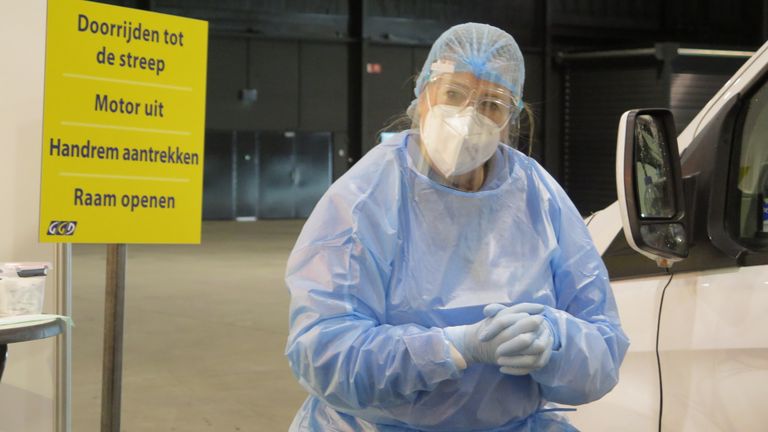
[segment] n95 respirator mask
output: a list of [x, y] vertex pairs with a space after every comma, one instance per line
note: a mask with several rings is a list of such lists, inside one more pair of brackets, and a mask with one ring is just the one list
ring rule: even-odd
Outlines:
[[477, 168], [492, 157], [500, 141], [501, 128], [492, 120], [476, 112], [474, 106], [460, 107], [439, 104], [431, 107], [422, 123], [420, 134], [422, 143], [435, 169], [446, 177], [464, 174]]

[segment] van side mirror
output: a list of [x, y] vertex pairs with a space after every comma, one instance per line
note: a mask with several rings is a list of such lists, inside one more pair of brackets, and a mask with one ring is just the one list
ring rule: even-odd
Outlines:
[[638, 252], [655, 261], [662, 267], [669, 267], [675, 262], [688, 257], [688, 237], [679, 153], [672, 112], [665, 109], [643, 109], [627, 111], [622, 115], [618, 128], [616, 174], [618, 198], [624, 233], [629, 245]]

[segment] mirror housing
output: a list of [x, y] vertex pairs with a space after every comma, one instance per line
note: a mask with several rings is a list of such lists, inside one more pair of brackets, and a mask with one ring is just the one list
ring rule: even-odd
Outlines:
[[628, 243], [634, 250], [655, 261], [662, 267], [670, 267], [675, 262], [687, 258], [689, 242], [679, 153], [672, 112], [665, 109], [643, 109], [626, 111], [620, 119], [617, 138], [616, 171], [617, 192], [624, 233]]

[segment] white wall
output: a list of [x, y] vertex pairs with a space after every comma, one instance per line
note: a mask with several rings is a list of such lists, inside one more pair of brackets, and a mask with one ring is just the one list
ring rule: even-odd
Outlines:
[[[41, 150], [45, 45], [46, 0], [0, 0], [0, 261], [47, 261], [55, 264], [55, 247], [51, 244], [39, 244], [37, 238]], [[54, 430], [54, 397], [56, 386], [56, 339], [51, 338], [44, 340], [10, 345], [8, 363], [0, 388], [0, 432], [46, 432]], [[45, 313], [56, 313], [58, 300], [55, 289], [56, 272], [49, 275], [46, 291]]]

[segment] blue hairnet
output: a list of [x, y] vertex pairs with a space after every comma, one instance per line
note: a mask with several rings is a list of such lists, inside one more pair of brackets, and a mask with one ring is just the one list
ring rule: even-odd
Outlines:
[[514, 38], [503, 30], [486, 24], [464, 23], [450, 28], [439, 37], [433, 45], [416, 83], [414, 93], [418, 97], [430, 79], [443, 73], [462, 72], [470, 72], [479, 78], [498, 84], [510, 90], [518, 99], [522, 99], [522, 91], [525, 73], [523, 56]]

